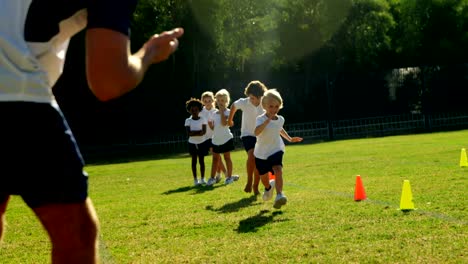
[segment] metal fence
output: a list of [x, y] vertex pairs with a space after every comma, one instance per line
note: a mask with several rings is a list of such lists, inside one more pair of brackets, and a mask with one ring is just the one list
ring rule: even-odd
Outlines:
[[[336, 140], [353, 138], [376, 137], [394, 135], [453, 130], [468, 129], [468, 113], [443, 113], [434, 115], [415, 114], [399, 115], [379, 117], [329, 121], [319, 121], [303, 123], [285, 124], [285, 130], [292, 136], [298, 136], [303, 138], [307, 142]], [[85, 156], [92, 158], [101, 156], [102, 154], [119, 156], [123, 154], [127, 155], [138, 154], [174, 154], [187, 152], [187, 137], [184, 133], [180, 135], [170, 135], [157, 138], [150, 142], [130, 142], [127, 144], [123, 144], [107, 146], [84, 146], [82, 150]], [[239, 137], [241, 132], [237, 129], [233, 129], [236, 148], [242, 148], [242, 143]]]

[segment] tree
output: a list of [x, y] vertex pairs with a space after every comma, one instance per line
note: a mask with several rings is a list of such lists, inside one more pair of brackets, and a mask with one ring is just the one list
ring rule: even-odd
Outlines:
[[407, 65], [428, 64], [439, 64], [459, 62], [466, 62], [468, 58], [468, 52], [466, 48], [468, 45], [468, 0], [402, 0], [398, 1], [394, 0], [391, 3], [394, 16], [398, 19], [398, 26], [394, 35], [395, 53], [398, 57], [398, 61]]

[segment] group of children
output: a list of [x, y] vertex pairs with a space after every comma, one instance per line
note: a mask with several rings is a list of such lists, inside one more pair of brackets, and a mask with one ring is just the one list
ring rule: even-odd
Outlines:
[[[225, 174], [225, 184], [229, 184], [239, 179], [238, 175], [232, 175], [233, 164], [229, 153], [234, 149], [233, 135], [229, 129], [234, 125], [233, 119], [237, 110], [242, 110], [241, 132], [240, 136], [247, 155], [247, 181], [244, 191], [249, 193], [253, 191], [256, 196], [260, 193], [258, 189], [260, 180], [265, 188], [263, 195], [263, 201], [271, 200], [275, 188], [277, 194], [273, 207], [278, 209], [287, 203], [287, 199], [283, 192], [282, 161], [285, 150], [285, 145], [281, 137], [290, 142], [299, 142], [303, 139], [299, 137], [290, 137], [284, 129], [284, 118], [277, 113], [283, 106], [283, 100], [279, 92], [275, 89], [269, 89], [261, 82], [256, 80], [250, 82], [244, 90], [245, 98], [241, 98], [234, 102], [229, 110], [230, 94], [226, 89], [222, 89], [215, 93], [209, 92], [202, 93], [201, 100], [192, 98], [186, 102], [186, 109], [192, 115], [184, 121], [188, 136], [189, 152], [192, 158], [192, 172], [195, 185], [205, 184], [210, 186], [221, 181], [221, 173]], [[205, 170], [204, 157], [208, 155], [211, 149], [213, 158], [210, 179], [205, 183]], [[197, 159], [200, 166], [201, 181], [198, 181], [197, 172]], [[269, 174], [273, 174], [275, 179], [270, 179]], [[224, 156], [225, 166], [222, 161], [221, 154]]]

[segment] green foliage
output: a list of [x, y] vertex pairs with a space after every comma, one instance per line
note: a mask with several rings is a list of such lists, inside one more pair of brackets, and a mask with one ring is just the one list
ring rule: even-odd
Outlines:
[[[290, 201], [280, 210], [273, 210], [271, 201], [263, 202], [261, 198], [242, 192], [246, 180], [244, 172], [246, 155], [244, 149], [232, 152], [234, 172], [241, 175], [240, 180], [230, 185], [217, 184], [213, 187], [193, 187], [189, 155], [175, 156], [151, 160], [86, 166], [90, 179], [90, 195], [99, 215], [101, 226], [100, 254], [104, 263], [467, 263], [466, 248], [467, 230], [466, 207], [467, 168], [459, 168], [460, 148], [467, 147], [468, 131], [399, 136], [308, 144], [301, 143], [287, 146], [284, 158], [284, 191]], [[21, 199], [15, 196], [10, 202], [6, 216], [8, 223], [3, 243], [0, 247], [1, 263], [49, 263], [50, 243], [39, 223]], [[410, 180], [415, 210], [405, 214], [398, 210], [404, 180]], [[360, 202], [353, 201], [355, 178], [360, 174], [368, 199]], [[207, 157], [206, 162], [209, 168], [211, 158]]]
[[379, 56], [383, 53], [389, 51], [392, 47], [391, 43], [392, 37], [390, 34], [395, 25], [395, 21], [389, 11], [389, 7], [386, 1], [382, 0], [377, 1], [359, 0], [354, 0], [345, 21], [339, 32], [335, 35], [332, 44], [338, 55], [337, 60], [346, 65], [356, 65], [363, 68], [368, 67], [374, 68], [378, 66], [379, 60]]
[[339, 67], [380, 67], [394, 53], [404, 64], [408, 61], [435, 62], [457, 60], [457, 56], [467, 59], [465, 48], [468, 44], [468, 0], [343, 0], [208, 0], [144, 0], [139, 2], [134, 23], [134, 36], [140, 43], [147, 39], [150, 35], [175, 26], [183, 26], [190, 29], [185, 41], [193, 45], [191, 53], [196, 64], [202, 61], [209, 65], [211, 71], [231, 69], [240, 72], [262, 69], [267, 70], [289, 65], [294, 68], [298, 63], [312, 59], [314, 55], [328, 48], [335, 57], [328, 57], [328, 61]]
[[468, 45], [468, 1], [466, 0], [402, 0], [392, 2], [395, 15], [398, 19], [398, 30], [394, 40], [396, 53], [401, 55], [401, 58], [406, 58], [407, 63], [427, 63], [434, 64], [439, 63], [462, 62], [466, 62], [467, 56], [466, 48]]

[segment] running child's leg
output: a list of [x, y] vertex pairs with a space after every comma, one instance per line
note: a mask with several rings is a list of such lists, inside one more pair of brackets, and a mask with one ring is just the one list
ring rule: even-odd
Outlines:
[[272, 167], [275, 175], [275, 185], [277, 194], [278, 194], [282, 193], [283, 189], [283, 183], [282, 170], [282, 166], [280, 165], [276, 165]]

